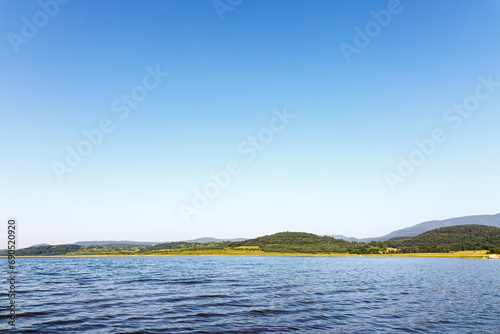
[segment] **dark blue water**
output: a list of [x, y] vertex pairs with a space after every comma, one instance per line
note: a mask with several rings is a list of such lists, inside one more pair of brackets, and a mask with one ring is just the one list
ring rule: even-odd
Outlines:
[[[428, 258], [310, 257], [118, 257], [114, 258], [18, 258], [19, 273], [16, 330], [11, 330], [8, 325], [7, 311], [3, 311], [0, 321], [0, 332], [39, 333], [273, 333], [284, 332], [317, 333], [500, 333], [500, 261], [489, 260], [439, 259]], [[1, 303], [7, 307], [7, 283], [4, 279]]]

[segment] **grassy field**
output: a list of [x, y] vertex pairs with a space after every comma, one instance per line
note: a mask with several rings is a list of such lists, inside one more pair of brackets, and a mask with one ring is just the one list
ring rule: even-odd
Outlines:
[[[462, 251], [446, 253], [425, 253], [403, 254], [394, 254], [391, 256], [396, 256], [417, 257], [431, 257], [454, 258], [479, 258], [479, 259], [487, 257], [487, 250], [479, 250], [477, 251]], [[369, 256], [371, 255], [366, 255]]]
[[[257, 246], [241, 246], [243, 247], [218, 249], [181, 250], [177, 249], [171, 250], [161, 250], [144, 253], [123, 253], [118, 252], [102, 253], [103, 252], [86, 254], [78, 253], [67, 253], [69, 254], [53, 257], [85, 257], [94, 256], [98, 257], [117, 256], [283, 256], [316, 257], [359, 257], [361, 255], [341, 253], [290, 253], [264, 252]], [[450, 258], [456, 258], [479, 259], [486, 258], [488, 250], [480, 250], [478, 251], [467, 251], [444, 253], [420, 253], [398, 254], [369, 254], [363, 255], [360, 257], [427, 257]]]
[[[234, 249], [204, 250], [177, 250], [153, 252], [144, 254], [152, 256], [156, 255], [187, 256], [316, 256], [314, 257], [321, 256], [352, 256], [359, 257], [359, 255], [342, 253], [318, 253], [314, 254], [306, 253], [282, 253], [262, 252], [257, 245], [252, 248], [248, 247], [238, 247], [238, 249]], [[421, 253], [399, 254], [373, 254], [361, 255], [364, 257], [430, 257], [453, 258], [476, 258], [480, 259], [486, 257], [488, 250], [482, 250], [478, 251], [467, 251], [444, 253]]]

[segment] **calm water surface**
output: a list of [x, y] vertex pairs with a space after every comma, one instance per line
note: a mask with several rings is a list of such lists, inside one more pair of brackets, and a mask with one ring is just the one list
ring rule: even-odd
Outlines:
[[[118, 257], [114, 258], [18, 258], [17, 267], [19, 271], [16, 330], [11, 330], [8, 324], [7, 311], [3, 311], [0, 320], [0, 332], [37, 333], [277, 333], [285, 332], [318, 333], [500, 333], [500, 260], [435, 259], [431, 258], [307, 257]], [[7, 306], [8, 283], [3, 279], [2, 304]]]

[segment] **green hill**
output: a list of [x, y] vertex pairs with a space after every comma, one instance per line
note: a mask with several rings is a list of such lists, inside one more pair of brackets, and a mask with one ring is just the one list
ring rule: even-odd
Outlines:
[[20, 249], [16, 251], [16, 255], [23, 256], [50, 256], [65, 255], [68, 253], [74, 252], [80, 250], [83, 246], [73, 245], [68, 244], [66, 245], [59, 245], [51, 246], [53, 245], [39, 246], [34, 246], [24, 249]]
[[441, 252], [471, 250], [489, 250], [493, 248], [500, 247], [500, 228], [492, 226], [478, 225], [461, 225], [457, 226], [444, 227], [425, 232], [414, 237], [408, 238], [396, 238], [385, 241], [388, 246], [400, 248], [404, 252], [410, 253], [413, 252]]
[[282, 232], [271, 235], [268, 235], [240, 242], [231, 243], [228, 247], [255, 246], [259, 246], [262, 251], [267, 252], [294, 253], [365, 253], [369, 252], [371, 247], [367, 244], [347, 241], [327, 236], [319, 236], [314, 234], [301, 232]]
[[22, 256], [48, 256], [69, 255], [73, 256], [84, 255], [119, 255], [144, 254], [160, 250], [172, 250], [221, 249], [228, 245], [231, 242], [173, 242], [171, 243], [164, 243], [156, 245], [137, 247], [117, 244], [111, 245], [104, 245], [100, 246], [94, 245], [76, 245], [74, 244], [58, 245], [36, 246], [17, 250], [15, 255]]
[[202, 242], [176, 242], [138, 247], [125, 247], [65, 245], [31, 247], [16, 251], [16, 255], [23, 256], [86, 255], [122, 255], [173, 254], [180, 255], [194, 253], [199, 254], [212, 254], [216, 251], [222, 253], [229, 251], [234, 255], [246, 253], [251, 247], [259, 251], [269, 253], [289, 253], [324, 254], [334, 253], [371, 254], [387, 253], [387, 247], [399, 248], [399, 253], [440, 253], [452, 251], [477, 250], [489, 250], [494, 253], [500, 253], [500, 228], [491, 226], [477, 225], [460, 225], [440, 228], [425, 232], [415, 237], [403, 237], [395, 238], [385, 241], [372, 241], [368, 243], [358, 242], [351, 242], [327, 236], [319, 236], [314, 234], [301, 232], [283, 232], [238, 242], [220, 241]]

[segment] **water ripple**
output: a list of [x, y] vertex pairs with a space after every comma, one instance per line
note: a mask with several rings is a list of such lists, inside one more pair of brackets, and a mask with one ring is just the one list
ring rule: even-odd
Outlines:
[[[496, 287], [500, 273], [500, 261], [417, 258], [378, 258], [226, 257], [178, 257], [122, 258], [23, 258], [18, 260], [19, 272], [16, 333], [184, 333], [438, 333], [500, 333], [500, 293]], [[0, 333], [7, 329], [8, 314], [3, 312], [0, 316]], [[5, 306], [8, 302], [4, 293], [2, 301]]]

